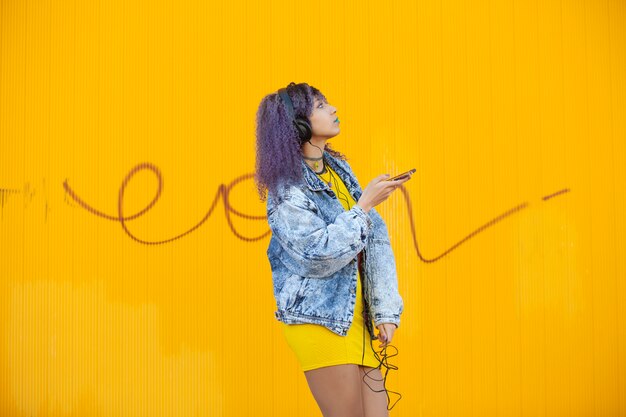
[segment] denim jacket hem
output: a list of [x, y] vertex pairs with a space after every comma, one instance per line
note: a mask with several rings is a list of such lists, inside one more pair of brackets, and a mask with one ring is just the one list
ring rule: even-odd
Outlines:
[[[278, 310], [274, 313], [277, 320], [286, 324], [313, 324], [322, 325], [334, 333], [340, 336], [346, 336], [352, 323], [346, 321], [334, 319], [329, 319], [321, 317], [297, 313], [289, 312], [282, 310]], [[372, 327], [368, 325], [368, 331], [371, 340], [376, 340], [377, 338], [373, 333]]]

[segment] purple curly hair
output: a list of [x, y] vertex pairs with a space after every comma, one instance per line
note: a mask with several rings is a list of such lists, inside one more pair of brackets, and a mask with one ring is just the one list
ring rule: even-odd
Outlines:
[[[282, 182], [286, 184], [299, 184], [303, 179], [301, 163], [302, 159], [300, 139], [297, 131], [289, 117], [285, 106], [277, 92], [266, 95], [261, 101], [256, 114], [256, 160], [255, 181], [258, 193], [262, 201], [266, 201], [268, 190], [273, 196]], [[315, 98], [327, 102], [325, 96], [317, 89], [305, 83], [296, 84], [292, 83], [287, 87], [287, 92], [293, 104], [296, 117], [309, 117], [312, 113]], [[325, 150], [333, 156], [345, 160], [345, 156], [334, 150], [326, 143]]]

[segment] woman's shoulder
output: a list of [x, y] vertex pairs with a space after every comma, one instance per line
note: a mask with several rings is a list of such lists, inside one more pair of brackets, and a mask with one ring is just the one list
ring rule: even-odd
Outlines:
[[269, 206], [274, 206], [281, 203], [285, 201], [304, 201], [308, 200], [307, 194], [306, 192], [307, 188], [304, 184], [284, 183], [280, 183], [276, 188], [275, 193], [268, 193], [267, 204]]

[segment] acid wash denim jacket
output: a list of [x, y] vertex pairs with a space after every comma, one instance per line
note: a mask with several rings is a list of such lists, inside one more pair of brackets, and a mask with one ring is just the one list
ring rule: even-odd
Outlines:
[[[403, 300], [398, 291], [396, 265], [385, 222], [374, 208], [367, 213], [356, 204], [349, 210], [345, 210], [330, 187], [318, 177], [310, 167], [302, 160], [304, 183], [280, 187], [275, 197], [268, 193], [267, 202], [267, 216], [272, 235], [267, 252], [273, 278], [273, 288], [277, 309], [274, 314], [276, 319], [287, 324], [312, 323], [324, 326], [338, 335], [346, 336], [352, 322], [356, 298], [358, 254], [363, 251], [363, 266], [361, 270], [363, 297], [366, 314], [366, 325], [372, 340], [376, 339], [371, 321], [377, 326], [382, 323], [393, 323], [399, 327], [400, 315], [403, 311]], [[347, 162], [324, 151], [324, 160], [341, 178], [356, 202], [361, 196], [362, 190], [351, 168]]]

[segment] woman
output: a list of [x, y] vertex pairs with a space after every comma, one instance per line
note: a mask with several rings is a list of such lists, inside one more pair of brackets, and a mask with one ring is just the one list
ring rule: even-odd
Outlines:
[[[267, 200], [267, 215], [272, 234], [267, 253], [272, 271], [275, 297], [277, 305], [275, 316], [281, 324], [287, 342], [296, 355], [314, 397], [324, 416], [388, 416], [386, 392], [383, 385], [379, 361], [370, 342], [378, 338], [383, 349], [391, 342], [403, 309], [403, 301], [398, 291], [395, 261], [385, 223], [374, 207], [387, 199], [392, 192], [411, 177], [396, 181], [385, 181], [389, 174], [377, 176], [362, 190], [344, 155], [332, 149], [326, 142], [340, 132], [336, 110], [319, 90], [305, 83], [290, 85], [264, 97], [259, 105], [256, 122], [257, 152], [255, 181], [261, 200]], [[378, 336], [374, 335], [374, 325], [378, 330]], [[369, 336], [366, 347], [366, 328]]]

